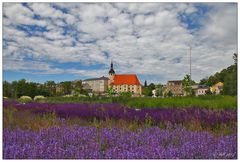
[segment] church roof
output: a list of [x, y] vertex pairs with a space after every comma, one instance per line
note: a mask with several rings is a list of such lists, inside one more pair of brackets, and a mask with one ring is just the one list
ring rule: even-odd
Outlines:
[[121, 85], [125, 84], [130, 85], [140, 85], [140, 83], [136, 75], [137, 74], [117, 74], [113, 76], [115, 77], [114, 78], [112, 84], [113, 85]]

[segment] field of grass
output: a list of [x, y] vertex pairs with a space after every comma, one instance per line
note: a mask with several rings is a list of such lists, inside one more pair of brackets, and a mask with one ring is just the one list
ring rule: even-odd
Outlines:
[[124, 97], [115, 97], [111, 98], [105, 97], [57, 97], [51, 97], [47, 98], [47, 102], [50, 103], [118, 103], [124, 106], [130, 107], [133, 108], [181, 108], [196, 107], [200, 108], [217, 109], [237, 109], [237, 98], [238, 97], [234, 96], [211, 95], [208, 96], [190, 97], [183, 97], [161, 98], [157, 98], [135, 97], [130, 98]]

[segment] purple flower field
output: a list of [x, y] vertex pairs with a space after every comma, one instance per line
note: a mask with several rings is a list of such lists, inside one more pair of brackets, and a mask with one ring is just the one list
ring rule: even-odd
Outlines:
[[70, 128], [64, 126], [60, 127], [53, 127], [48, 129], [44, 129], [39, 132], [25, 131], [19, 129], [12, 131], [14, 130], [5, 129], [3, 133], [3, 158], [6, 159], [237, 159], [237, 134], [226, 136], [215, 137], [207, 132], [195, 132], [187, 131], [182, 128], [174, 129], [168, 129], [162, 130], [157, 127], [153, 127], [142, 130], [140, 129], [135, 132], [123, 130], [116, 128], [103, 128], [99, 130], [94, 127], [84, 127], [74, 126]]
[[[220, 109], [222, 110], [198, 108], [195, 107], [183, 109], [173, 108], [159, 108], [151, 109], [147, 108], [139, 109], [124, 107], [118, 104], [62, 104], [32, 103], [22, 104], [12, 101], [4, 101], [3, 105], [5, 126], [3, 132], [3, 158], [6, 159], [237, 159], [237, 134], [236, 130], [237, 120], [237, 110], [229, 109]], [[87, 126], [80, 125], [83, 123], [72, 123], [69, 125], [66, 119], [75, 119], [75, 118], [83, 120]], [[56, 118], [44, 118], [43, 114], [47, 114], [54, 111]], [[124, 121], [126, 126], [118, 125], [117, 121]], [[30, 123], [31, 127], [26, 127], [26, 123]], [[165, 122], [164, 128], [160, 125]], [[46, 126], [48, 122], [53, 123], [48, 125]]]
[[72, 104], [74, 103], [68, 104], [58, 104], [36, 103], [20, 104], [12, 102], [12, 103], [7, 102], [3, 104], [5, 108], [10, 107], [14, 107], [19, 110], [29, 110], [34, 113], [41, 114], [48, 112], [55, 112], [59, 117], [64, 118], [75, 117], [79, 117], [83, 119], [90, 119], [90, 120], [94, 118], [102, 120], [106, 120], [106, 118], [113, 119], [121, 119], [125, 120], [130, 121], [136, 120], [140, 122], [145, 122], [146, 117], [152, 118], [155, 123], [165, 122], [178, 123], [183, 123], [191, 121], [197, 121], [203, 124], [208, 125], [213, 125], [232, 122], [237, 122], [237, 111], [229, 109], [218, 110], [198, 108], [194, 107], [185, 109], [169, 108], [157, 108], [153, 109], [146, 108], [140, 109], [136, 109], [124, 107], [118, 104]]

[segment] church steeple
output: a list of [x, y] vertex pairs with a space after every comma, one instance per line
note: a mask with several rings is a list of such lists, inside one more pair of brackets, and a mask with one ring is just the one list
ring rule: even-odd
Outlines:
[[111, 67], [109, 71], [109, 75], [114, 75], [115, 73], [115, 71], [113, 69], [113, 64], [111, 60]]

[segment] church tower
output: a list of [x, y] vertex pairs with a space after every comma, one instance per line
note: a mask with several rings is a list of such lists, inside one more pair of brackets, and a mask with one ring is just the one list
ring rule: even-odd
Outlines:
[[110, 83], [112, 83], [114, 78], [115, 72], [113, 69], [113, 64], [111, 60], [111, 67], [109, 71], [109, 75]]

